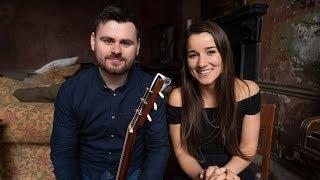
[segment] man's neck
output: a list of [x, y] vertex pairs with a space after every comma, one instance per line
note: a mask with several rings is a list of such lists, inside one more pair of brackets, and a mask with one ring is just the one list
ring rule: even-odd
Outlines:
[[113, 90], [114, 90], [119, 87], [123, 85], [127, 79], [128, 73], [128, 72], [124, 74], [120, 75], [116, 75], [110, 74], [106, 72], [99, 67], [99, 73], [105, 82], [108, 87], [109, 88]]

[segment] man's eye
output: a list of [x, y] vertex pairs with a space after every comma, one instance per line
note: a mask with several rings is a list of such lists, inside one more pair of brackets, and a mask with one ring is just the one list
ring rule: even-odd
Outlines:
[[125, 41], [120, 43], [125, 46], [129, 46], [133, 43]]
[[103, 39], [103, 42], [107, 44], [112, 44], [113, 42], [113, 40], [111, 39]]

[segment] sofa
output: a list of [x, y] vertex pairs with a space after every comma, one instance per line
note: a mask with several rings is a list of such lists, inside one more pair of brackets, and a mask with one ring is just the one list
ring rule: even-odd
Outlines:
[[12, 94], [19, 89], [29, 87], [47, 87], [53, 84], [63, 83], [65, 77], [69, 76], [76, 72], [81, 66], [77, 64], [71, 66], [52, 69], [42, 74], [34, 75], [23, 80], [24, 81], [19, 81], [5, 77], [0, 77], [0, 179], [55, 179], [52, 164], [50, 158], [50, 148], [49, 144], [52, 128], [53, 114], [54, 108], [53, 103], [29, 102], [21, 102]]

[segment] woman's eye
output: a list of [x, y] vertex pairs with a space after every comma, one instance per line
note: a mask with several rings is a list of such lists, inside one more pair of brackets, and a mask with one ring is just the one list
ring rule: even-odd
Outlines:
[[189, 54], [188, 57], [188, 59], [192, 59], [196, 58], [197, 55], [195, 54]]
[[215, 54], [215, 51], [208, 51], [207, 53], [208, 55], [212, 55]]

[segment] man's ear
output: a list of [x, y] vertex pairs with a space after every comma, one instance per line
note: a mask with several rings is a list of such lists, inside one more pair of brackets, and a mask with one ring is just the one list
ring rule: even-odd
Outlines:
[[90, 38], [91, 50], [94, 51], [95, 51], [95, 34], [96, 33], [92, 32]]
[[136, 55], [138, 55], [140, 50], [140, 37], [137, 42], [137, 50]]

